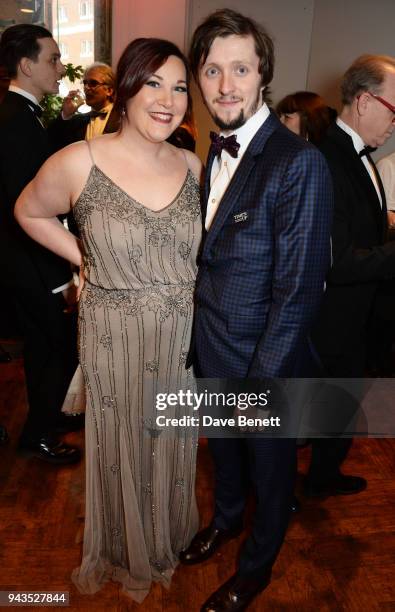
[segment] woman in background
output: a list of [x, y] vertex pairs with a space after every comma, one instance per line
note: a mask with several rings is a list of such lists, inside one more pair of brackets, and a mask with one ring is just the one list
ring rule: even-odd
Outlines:
[[[189, 105], [189, 72], [184, 55], [170, 42], [158, 39], [137, 39], [127, 46], [118, 64], [116, 104], [122, 118], [120, 132], [101, 136], [91, 141], [72, 144], [49, 159], [19, 199], [16, 208], [17, 219], [31, 237], [79, 267], [83, 261], [86, 280], [80, 299], [79, 332], [79, 351], [87, 392], [86, 433], [86, 516], [82, 565], [74, 572], [73, 579], [82, 592], [95, 593], [108, 578], [120, 582], [132, 598], [140, 603], [147, 594], [153, 579], [168, 587], [181, 550], [187, 547], [199, 525], [194, 490], [197, 431], [185, 428], [175, 428], [168, 432], [157, 425], [156, 395], [188, 387], [190, 374], [184, 367], [191, 334], [196, 260], [201, 230], [199, 195], [201, 163], [193, 153], [175, 147], [165, 141], [182, 122]], [[56, 215], [68, 213], [72, 206], [81, 237], [81, 243], [59, 223]], [[165, 417], [183, 415], [182, 409], [178, 406], [166, 410]]]
[[[324, 137], [329, 124], [335, 120], [337, 114], [335, 110], [327, 106], [323, 98], [315, 93], [307, 91], [300, 91], [293, 94], [288, 95], [279, 102], [276, 107], [276, 112], [283, 124], [294, 133], [309, 141], [314, 145], [318, 146]], [[295, 495], [291, 504], [291, 512], [295, 513], [300, 511], [300, 502]], [[310, 442], [303, 438], [297, 441], [298, 447], [302, 447]]]
[[315, 93], [307, 91], [299, 91], [284, 98], [277, 104], [276, 111], [281, 121], [288, 129], [316, 145], [320, 143], [330, 123], [335, 120], [337, 114], [335, 110], [327, 106], [322, 97]]

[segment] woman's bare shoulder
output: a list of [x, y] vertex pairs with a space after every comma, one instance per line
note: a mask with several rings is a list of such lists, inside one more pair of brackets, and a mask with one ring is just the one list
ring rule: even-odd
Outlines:
[[86, 183], [88, 177], [92, 167], [92, 160], [90, 156], [88, 146], [85, 141], [80, 141], [72, 144], [60, 150], [50, 157], [44, 164], [35, 178], [36, 187], [42, 189], [49, 191], [53, 189], [58, 190], [61, 188], [62, 193], [65, 194], [70, 202], [74, 202], [77, 198]]
[[201, 181], [202, 176], [204, 168], [202, 163], [199, 157], [194, 153], [186, 149], [182, 149], [185, 158], [189, 168], [198, 180]]
[[91, 157], [89, 153], [88, 145], [86, 141], [80, 141], [71, 144], [60, 150], [50, 157], [46, 163], [47, 164], [57, 168], [61, 171], [73, 170], [78, 172], [78, 169], [87, 165], [91, 165]]

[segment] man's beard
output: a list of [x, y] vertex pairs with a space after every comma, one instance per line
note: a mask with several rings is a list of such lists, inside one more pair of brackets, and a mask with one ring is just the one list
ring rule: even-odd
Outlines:
[[244, 109], [241, 109], [240, 114], [236, 118], [229, 121], [225, 121], [220, 118], [216, 113], [212, 117], [217, 127], [222, 131], [233, 131], [241, 127], [245, 124], [246, 120], [244, 113]]
[[249, 118], [253, 116], [260, 106], [261, 100], [261, 95], [262, 91], [259, 89], [256, 99], [250, 109], [249, 116], [247, 117], [245, 116], [244, 109], [242, 109], [237, 117], [231, 120], [226, 121], [220, 118], [216, 113], [212, 114], [213, 120], [218, 128], [222, 131], [233, 131], [243, 126]]

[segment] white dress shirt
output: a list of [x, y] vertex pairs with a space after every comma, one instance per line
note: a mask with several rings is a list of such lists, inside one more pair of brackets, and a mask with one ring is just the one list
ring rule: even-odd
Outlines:
[[226, 150], [222, 150], [220, 160], [217, 155], [213, 162], [210, 178], [210, 192], [208, 200], [205, 224], [206, 229], [209, 229], [217, 211], [221, 200], [249, 144], [257, 132], [269, 116], [270, 112], [265, 102], [253, 116], [248, 119], [244, 125], [230, 133], [226, 133], [226, 137], [234, 133], [240, 146], [237, 158], [232, 157]]
[[377, 164], [377, 168], [383, 183], [384, 190], [386, 195], [387, 206], [388, 210], [395, 211], [395, 153], [393, 153], [381, 159]]
[[[356, 132], [348, 125], [339, 118], [337, 118], [336, 121], [337, 125], [351, 137], [353, 142], [354, 147], [359, 156], [360, 151], [366, 146], [359, 134]], [[381, 207], [382, 207], [382, 200], [380, 191], [375, 174], [369, 161], [365, 154], [361, 159], [367, 170], [375, 188], [378, 196]]]

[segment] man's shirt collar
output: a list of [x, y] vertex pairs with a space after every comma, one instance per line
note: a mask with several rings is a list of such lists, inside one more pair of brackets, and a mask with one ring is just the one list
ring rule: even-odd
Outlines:
[[18, 94], [26, 98], [30, 101], [37, 106], [39, 106], [39, 103], [34, 95], [19, 87], [15, 85], [11, 84], [7, 90]]
[[270, 114], [270, 111], [265, 101], [260, 108], [249, 118], [243, 126], [231, 132], [224, 134], [221, 131], [221, 134], [228, 136], [234, 133], [240, 146], [238, 154], [238, 158], [241, 158], [253, 138]]
[[352, 138], [353, 145], [357, 153], [359, 154], [361, 150], [366, 146], [359, 134], [356, 132], [347, 124], [338, 117], [337, 116], [336, 122], [338, 126]]

